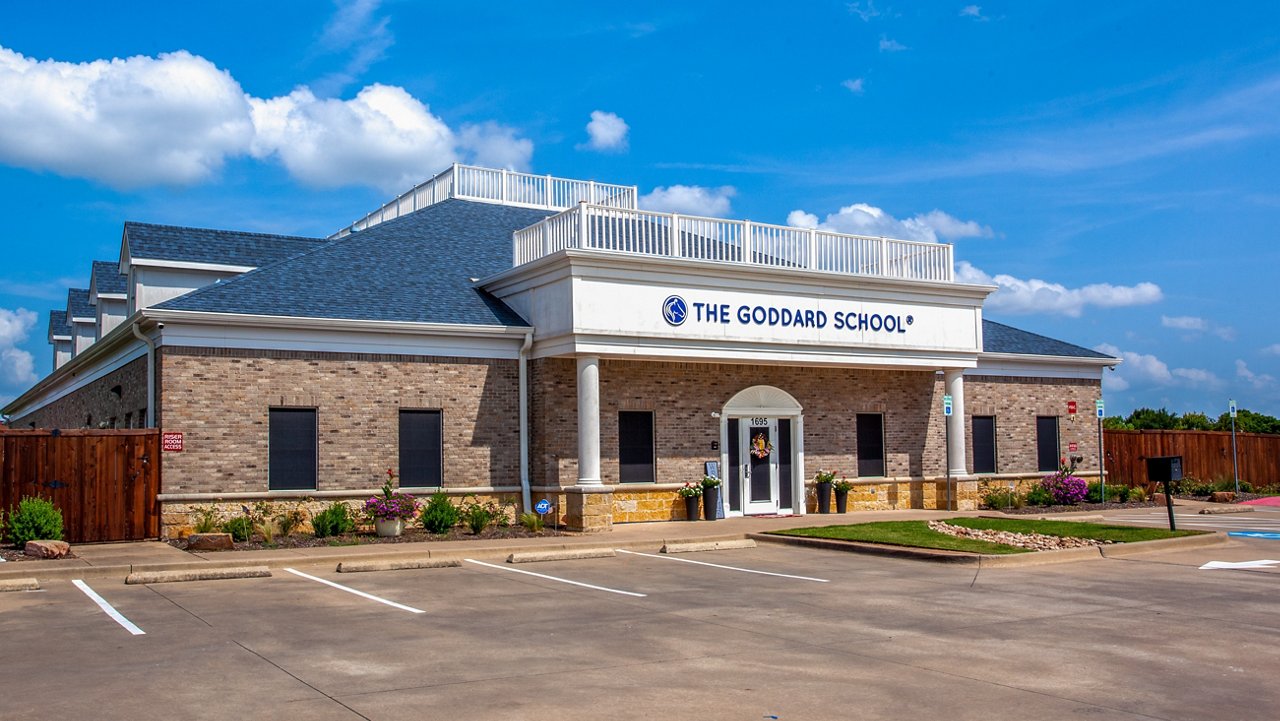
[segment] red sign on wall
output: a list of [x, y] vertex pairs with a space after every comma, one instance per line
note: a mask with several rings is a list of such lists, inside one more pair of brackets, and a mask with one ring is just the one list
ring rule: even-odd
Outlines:
[[1077, 414], [1077, 405], [1076, 401], [1067, 401], [1067, 410], [1068, 414]]
[[180, 432], [166, 432], [162, 434], [162, 451], [169, 451], [180, 452], [184, 450], [184, 434]]
[[1074, 442], [1070, 442], [1068, 446], [1068, 450], [1073, 453], [1078, 451], [1078, 443]]

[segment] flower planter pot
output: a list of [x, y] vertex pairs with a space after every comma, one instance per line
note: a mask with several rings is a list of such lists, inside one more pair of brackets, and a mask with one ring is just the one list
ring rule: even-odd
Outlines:
[[378, 537], [396, 537], [402, 535], [403, 529], [403, 519], [398, 519], [375, 520], [374, 522], [376, 533]]
[[720, 496], [721, 490], [719, 486], [715, 487], [704, 488], [703, 493], [703, 506], [704, 520], [716, 520], [718, 511], [721, 503]]
[[693, 521], [699, 520], [700, 496], [685, 496], [683, 499], [685, 503], [686, 515], [686, 520]]
[[816, 487], [818, 514], [831, 514], [831, 501], [833, 484], [830, 482], [817, 482]]
[[847, 506], [849, 491], [835, 490], [836, 508], [836, 512], [839, 514], [847, 513]]

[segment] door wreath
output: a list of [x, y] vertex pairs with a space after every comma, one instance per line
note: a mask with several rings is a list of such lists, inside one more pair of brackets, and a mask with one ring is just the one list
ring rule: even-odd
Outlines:
[[751, 439], [750, 448], [751, 455], [758, 459], [762, 459], [766, 458], [770, 455], [774, 448], [773, 444], [767, 439], [764, 433], [758, 433]]

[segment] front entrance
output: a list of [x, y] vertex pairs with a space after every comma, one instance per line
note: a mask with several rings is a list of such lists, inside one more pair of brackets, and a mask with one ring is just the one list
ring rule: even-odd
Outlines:
[[724, 482], [723, 500], [727, 516], [803, 513], [803, 485], [799, 481], [803, 474], [802, 416], [800, 407], [788, 393], [769, 386], [753, 386], [737, 394], [725, 406], [722, 414]]

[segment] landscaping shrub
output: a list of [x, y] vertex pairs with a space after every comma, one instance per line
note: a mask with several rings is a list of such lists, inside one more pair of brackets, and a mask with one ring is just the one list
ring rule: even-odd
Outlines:
[[1107, 501], [1111, 502], [1124, 503], [1128, 502], [1131, 496], [1131, 489], [1128, 485], [1113, 484], [1106, 488]]
[[[1235, 479], [1226, 478], [1215, 481], [1212, 485], [1212, 490], [1219, 492], [1236, 492], [1236, 486]], [[1239, 480], [1239, 492], [1244, 493], [1254, 493], [1254, 488], [1252, 484], [1244, 480]]]
[[221, 526], [222, 532], [230, 534], [235, 542], [243, 542], [247, 541], [251, 538], [254, 527], [253, 520], [246, 516], [238, 516], [224, 522]]
[[1144, 502], [1148, 500], [1148, 495], [1146, 489], [1141, 487], [1133, 487], [1130, 489], [1129, 500], [1132, 502]]
[[27, 541], [36, 540], [63, 540], [63, 518], [60, 510], [49, 501], [34, 497], [23, 497], [16, 509], [10, 509], [7, 522], [10, 541], [18, 548], [24, 547]]
[[983, 502], [987, 507], [992, 509], [1011, 508], [1021, 508], [1024, 504], [1023, 498], [1011, 489], [991, 489], [983, 498]]
[[353, 532], [357, 526], [347, 504], [340, 502], [333, 502], [321, 512], [316, 514], [312, 521], [314, 534], [317, 538], [321, 538]]
[[438, 534], [447, 532], [460, 521], [460, 513], [458, 509], [450, 500], [447, 494], [440, 491], [431, 497], [422, 512], [420, 518], [422, 525], [427, 531]]
[[205, 534], [215, 532], [219, 526], [217, 509], [213, 506], [206, 506], [194, 510], [192, 513], [194, 517], [194, 523], [193, 525], [195, 533]]
[[1083, 479], [1063, 472], [1059, 472], [1045, 477], [1041, 481], [1040, 486], [1046, 490], [1057, 505], [1074, 505], [1079, 503], [1087, 496], [1087, 484]]
[[472, 534], [478, 534], [488, 527], [494, 516], [493, 510], [483, 505], [476, 503], [466, 508], [462, 513], [463, 519], [470, 530]]
[[1213, 492], [1214, 488], [1213, 484], [1188, 476], [1173, 484], [1175, 494], [1179, 494], [1193, 496], [1208, 496]]
[[543, 529], [543, 520], [542, 515], [535, 512], [525, 512], [520, 515], [519, 521], [522, 526], [531, 532], [540, 533]]
[[1048, 506], [1054, 504], [1054, 498], [1050, 492], [1042, 485], [1036, 485], [1029, 490], [1025, 496], [1025, 503], [1030, 506]]
[[277, 523], [283, 536], [287, 537], [300, 527], [307, 519], [307, 511], [299, 504], [287, 509], [274, 518]]
[[1085, 502], [1090, 503], [1102, 503], [1102, 486], [1100, 482], [1094, 481], [1087, 484], [1087, 492], [1085, 498]]

